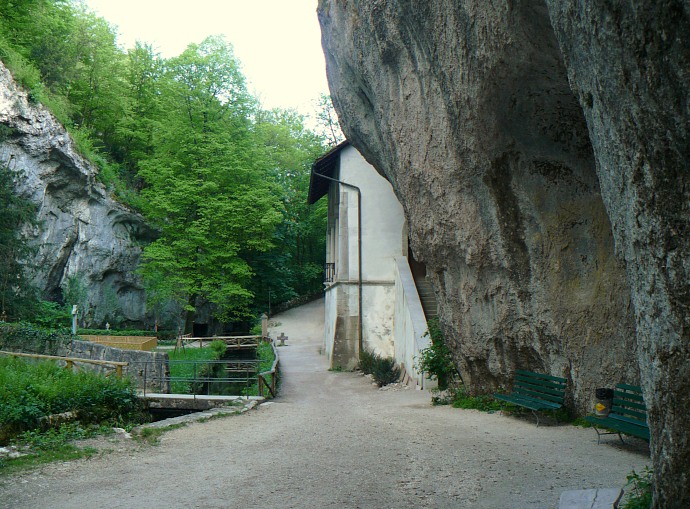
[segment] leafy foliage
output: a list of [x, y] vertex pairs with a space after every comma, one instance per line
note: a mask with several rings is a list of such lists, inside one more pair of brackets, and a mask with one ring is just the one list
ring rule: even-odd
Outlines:
[[652, 504], [652, 486], [653, 470], [646, 468], [640, 473], [633, 471], [627, 477], [627, 486], [628, 488], [625, 501], [620, 509], [649, 509]]
[[60, 345], [63, 345], [70, 342], [72, 338], [68, 330], [49, 329], [38, 327], [34, 324], [22, 323], [0, 323], [0, 349], [27, 352], [39, 354], [55, 355]]
[[[185, 311], [189, 328], [199, 305], [207, 306], [220, 321], [244, 319], [299, 296], [322, 290], [321, 275], [325, 252], [325, 202], [309, 207], [306, 202], [311, 162], [326, 150], [328, 136], [307, 130], [303, 117], [293, 111], [263, 111], [247, 89], [245, 80], [231, 46], [220, 37], [211, 37], [198, 44], [190, 44], [180, 56], [163, 60], [148, 44], [139, 43], [124, 53], [115, 43], [115, 29], [81, 4], [65, 0], [13, 0], [0, 6], [0, 56], [36, 100], [47, 104], [70, 131], [81, 152], [101, 169], [98, 178], [126, 203], [142, 212], [156, 231], [153, 241], [144, 247], [142, 270], [149, 308], [166, 327], [180, 327], [179, 310]], [[107, 321], [115, 325], [123, 318], [115, 306]], [[324, 99], [324, 114], [334, 122], [331, 101]], [[80, 297], [72, 291], [70, 300]]]
[[371, 374], [376, 384], [380, 387], [396, 382], [400, 379], [400, 370], [396, 365], [394, 359], [387, 357], [383, 357], [373, 352], [364, 350], [360, 353], [358, 367], [364, 374]]
[[207, 376], [208, 365], [203, 363], [184, 361], [210, 361], [219, 359], [224, 355], [227, 345], [222, 341], [218, 340], [212, 342], [210, 346], [202, 348], [187, 348], [173, 351], [168, 354], [170, 362], [170, 376], [173, 380], [171, 383], [171, 393], [184, 394], [193, 393], [195, 388], [195, 378]]
[[466, 393], [463, 387], [459, 387], [457, 390], [453, 391], [451, 399], [451, 404], [454, 408], [473, 409], [489, 412], [493, 412], [501, 409], [502, 407], [501, 403], [493, 398], [491, 395], [485, 395], [471, 396]]
[[376, 364], [376, 355], [372, 352], [365, 349], [360, 352], [358, 364], [357, 366], [360, 371], [365, 374], [369, 374], [373, 373], [375, 362]]
[[417, 368], [427, 374], [427, 378], [431, 379], [435, 376], [438, 381], [438, 389], [445, 390], [456, 381], [458, 374], [452, 355], [451, 351], [445, 343], [445, 339], [439, 325], [438, 318], [434, 318], [428, 321], [428, 333], [432, 342], [431, 346], [420, 351], [420, 356], [417, 360]]
[[26, 270], [21, 261], [27, 259], [32, 251], [27, 241], [21, 234], [22, 226], [35, 224], [35, 206], [27, 199], [16, 195], [14, 187], [14, 179], [19, 176], [5, 164], [0, 164], [0, 315], [12, 319], [29, 316], [33, 314], [38, 303], [35, 292], [28, 280]]
[[75, 373], [60, 367], [52, 362], [31, 362], [16, 358], [0, 357], [0, 398], [3, 402], [0, 412], [0, 425], [15, 432], [34, 429], [38, 426], [41, 418], [48, 415], [70, 411], [77, 412], [81, 422], [99, 422], [106, 419], [119, 419], [130, 415], [138, 409], [135, 387], [130, 380], [104, 377], [88, 371]]

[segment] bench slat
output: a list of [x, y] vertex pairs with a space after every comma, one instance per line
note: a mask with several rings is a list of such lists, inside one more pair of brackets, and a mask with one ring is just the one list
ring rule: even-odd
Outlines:
[[524, 395], [530, 397], [544, 400], [556, 403], [562, 403], [563, 399], [563, 396], [555, 395], [548, 393], [526, 389], [522, 387], [516, 387], [513, 392], [515, 394]]
[[547, 394], [554, 396], [559, 396], [563, 395], [564, 389], [555, 387], [545, 387], [537, 385], [530, 384], [522, 381], [516, 381], [514, 385], [514, 390], [521, 388], [535, 392]]
[[566, 384], [566, 379], [550, 375], [532, 372], [524, 370], [516, 370], [515, 375], [513, 391], [509, 394], [494, 394], [495, 398], [503, 401], [530, 409], [534, 411], [550, 411], [560, 409], [564, 400]]

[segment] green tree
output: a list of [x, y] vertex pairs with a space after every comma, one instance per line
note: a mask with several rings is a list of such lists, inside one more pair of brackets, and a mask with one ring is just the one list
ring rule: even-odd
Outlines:
[[271, 248], [272, 234], [280, 219], [280, 205], [254, 156], [257, 152], [249, 119], [256, 103], [246, 90], [245, 81], [230, 47], [222, 38], [212, 37], [197, 45], [191, 45], [178, 57], [167, 61], [163, 80], [161, 113], [165, 118], [154, 131], [155, 149], [151, 157], [141, 162], [139, 174], [146, 184], [142, 192], [147, 217], [160, 230], [160, 237], [145, 248], [142, 272], [147, 282], [167, 297], [186, 302], [188, 329], [198, 301], [213, 304], [217, 318], [228, 320], [248, 315], [253, 296], [250, 286], [253, 271], [246, 259]]
[[316, 207], [307, 206], [307, 195], [312, 162], [325, 150], [323, 139], [305, 127], [305, 118], [294, 111], [275, 110], [268, 112], [263, 112], [258, 116], [256, 130], [263, 149], [264, 165], [270, 169], [270, 174], [276, 185], [283, 203], [282, 220], [275, 232], [274, 248], [253, 260], [252, 264], [257, 275], [255, 285], [258, 299], [257, 307], [267, 310], [269, 300], [273, 303], [280, 303], [301, 295], [310, 294], [322, 290], [322, 275], [325, 251], [326, 207], [319, 203]]
[[317, 133], [326, 140], [329, 147], [334, 147], [346, 139], [341, 129], [337, 113], [333, 105], [331, 96], [327, 94], [322, 93], [318, 101], [316, 114], [317, 124]]
[[36, 206], [27, 199], [16, 195], [14, 180], [18, 176], [9, 168], [7, 163], [2, 163], [0, 167], [0, 316], [5, 316], [10, 319], [17, 319], [32, 314], [37, 303], [36, 294], [28, 279], [25, 264], [32, 251], [25, 237], [20, 234], [23, 227], [36, 224]]

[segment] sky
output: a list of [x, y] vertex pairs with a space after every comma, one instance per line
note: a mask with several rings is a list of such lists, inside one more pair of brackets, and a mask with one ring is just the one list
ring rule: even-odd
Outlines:
[[325, 61], [320, 42], [320, 30], [316, 14], [317, 0], [85, 0], [86, 5], [117, 28], [119, 35], [118, 42], [125, 49], [132, 47], [136, 40], [150, 43], [165, 58], [179, 55], [189, 43], [199, 43], [209, 35], [223, 34], [234, 47], [235, 53], [249, 82], [249, 87], [261, 101], [264, 108], [293, 108], [308, 116], [316, 111], [315, 103], [321, 93], [328, 93], [325, 69]]

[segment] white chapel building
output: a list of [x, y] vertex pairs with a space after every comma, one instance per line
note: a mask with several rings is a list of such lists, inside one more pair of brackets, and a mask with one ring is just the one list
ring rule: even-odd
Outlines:
[[[313, 163], [308, 202], [313, 204], [326, 195], [328, 200], [328, 215], [326, 265], [324, 273], [325, 295], [325, 327], [324, 352], [328, 356], [331, 368], [354, 369], [362, 349], [387, 357], [393, 357], [403, 369], [406, 380], [421, 387], [431, 385], [415, 368], [415, 358], [420, 350], [429, 346], [426, 317], [408, 259], [407, 226], [402, 208], [389, 182], [376, 171], [348, 141], [344, 141]], [[433, 294], [417, 264], [413, 262], [419, 286], [429, 314], [435, 316], [436, 304]]]

